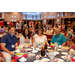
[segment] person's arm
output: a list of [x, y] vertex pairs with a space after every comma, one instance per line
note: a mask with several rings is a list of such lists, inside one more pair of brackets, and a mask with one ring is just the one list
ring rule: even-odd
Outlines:
[[62, 42], [63, 42], [62, 46], [65, 46], [67, 42], [65, 36], [63, 34], [62, 38]]
[[20, 45], [24, 44], [25, 37], [24, 39], [23, 35], [21, 38], [20, 36]]
[[6, 45], [6, 43], [1, 43], [1, 49], [6, 52], [14, 56], [14, 55], [15, 54], [10, 51], [5, 47]]
[[54, 37], [53, 35], [51, 42], [51, 44], [54, 44], [55, 40], [54, 42]]
[[66, 45], [66, 42], [65, 42], [61, 45], [64, 46]]

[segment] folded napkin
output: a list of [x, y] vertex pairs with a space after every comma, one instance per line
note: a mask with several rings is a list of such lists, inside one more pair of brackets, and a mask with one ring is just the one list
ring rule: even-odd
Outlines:
[[15, 56], [15, 61], [16, 63], [18, 58], [27, 57], [27, 54], [25, 54], [21, 57]]
[[50, 46], [52, 48], [55, 46]]
[[75, 62], [75, 59], [71, 58], [72, 61]]

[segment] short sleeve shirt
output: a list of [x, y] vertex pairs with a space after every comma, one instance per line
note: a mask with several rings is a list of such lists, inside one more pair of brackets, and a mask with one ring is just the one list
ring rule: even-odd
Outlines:
[[[14, 51], [15, 49], [16, 48], [12, 48], [12, 44], [16, 45], [15, 44], [17, 43], [17, 39], [15, 35], [13, 37], [8, 33], [2, 37], [1, 42], [2, 43], [6, 43], [6, 46], [5, 47], [10, 51]], [[1, 49], [1, 51], [2, 51], [2, 50]]]
[[59, 44], [57, 45], [61, 45], [66, 42], [67, 42], [65, 36], [64, 35], [60, 33], [57, 37], [55, 34], [52, 38], [51, 42], [53, 43], [57, 42]]

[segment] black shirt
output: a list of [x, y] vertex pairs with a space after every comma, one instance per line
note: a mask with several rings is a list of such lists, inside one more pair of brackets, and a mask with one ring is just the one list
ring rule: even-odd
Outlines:
[[12, 44], [16, 45], [15, 44], [17, 43], [17, 39], [15, 35], [13, 37], [8, 33], [2, 37], [1, 42], [2, 43], [6, 43], [6, 46], [5, 46], [8, 50], [13, 51], [16, 49], [14, 48], [12, 48]]

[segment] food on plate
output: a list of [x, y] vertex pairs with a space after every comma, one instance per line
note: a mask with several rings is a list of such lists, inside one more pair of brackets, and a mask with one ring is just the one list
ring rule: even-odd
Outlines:
[[16, 53], [16, 55], [23, 55], [25, 53]]
[[65, 46], [64, 49], [70, 49], [70, 47]]

